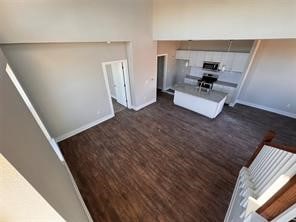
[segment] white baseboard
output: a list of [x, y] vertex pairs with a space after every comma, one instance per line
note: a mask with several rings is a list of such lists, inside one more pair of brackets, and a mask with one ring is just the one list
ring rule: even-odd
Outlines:
[[139, 106], [133, 106], [132, 109], [135, 109], [133, 110], [137, 111], [151, 104], [156, 102], [156, 98], [154, 98], [154, 99]]
[[244, 105], [249, 106], [260, 109], [275, 113], [289, 117], [294, 118], [296, 119], [296, 114], [288, 112], [281, 110], [268, 107], [253, 103], [248, 102], [241, 100], [239, 100], [239, 99], [234, 102], [237, 103]]
[[64, 134], [56, 138], [55, 139], [56, 142], [59, 142], [75, 135], [92, 127], [105, 121], [114, 117], [114, 113], [111, 113], [95, 121], [80, 127], [80, 128], [74, 130], [70, 132]]

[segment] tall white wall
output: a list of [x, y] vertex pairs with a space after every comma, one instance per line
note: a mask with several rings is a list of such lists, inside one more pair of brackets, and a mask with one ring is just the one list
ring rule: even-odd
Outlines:
[[296, 39], [291, 40], [262, 40], [251, 68], [241, 92], [239, 96], [239, 100], [244, 103], [260, 107], [293, 116], [296, 118], [296, 86], [295, 88], [296, 80]]
[[35, 107], [37, 111], [50, 133], [52, 137], [56, 138], [73, 131], [87, 124], [91, 123], [111, 114], [111, 109], [108, 96], [101, 64], [102, 62], [125, 59], [127, 58], [125, 43], [115, 43], [111, 44], [103, 43], [57, 44], [49, 43], [51, 44], [11, 44], [2, 46], [4, 52], [11, 66]]
[[151, 28], [146, 26], [151, 24], [152, 4], [146, 0], [99, 0], [95, 1], [89, 0], [78, 0], [74, 1], [66, 0], [44, 0], [40, 1], [32, 0], [21, 1], [17, 0], [0, 0], [0, 43], [23, 43], [46, 42], [94, 42], [117, 41], [131, 41], [142, 35], [144, 41], [151, 38], [147, 37], [151, 34]]
[[[81, 222], [87, 222], [88, 219], [77, 196], [69, 175], [65, 166], [61, 163], [30, 112], [5, 71], [7, 62], [0, 49], [0, 152], [26, 179], [43, 197], [66, 221]], [[7, 206], [12, 208], [15, 206]], [[15, 208], [11, 210], [17, 210]], [[6, 201], [2, 199], [1, 201]]]
[[153, 29], [153, 38], [156, 40], [186, 40], [234, 39], [257, 39], [296, 38], [296, 33], [295, 25], [296, 21], [296, 1], [292, 0], [225, 0], [221, 1], [207, 0], [153, 0], [154, 4]]

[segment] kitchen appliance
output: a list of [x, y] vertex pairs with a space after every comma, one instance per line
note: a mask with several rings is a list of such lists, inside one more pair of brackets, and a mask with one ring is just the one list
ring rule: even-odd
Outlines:
[[211, 90], [213, 87], [213, 83], [217, 81], [218, 79], [218, 75], [209, 73], [204, 73], [201, 79], [199, 80], [198, 81], [199, 91], [202, 91], [200, 90], [205, 89], [207, 91]]
[[203, 64], [203, 69], [209, 70], [212, 71], [218, 71], [218, 69], [220, 64], [221, 63], [217, 62], [204, 61]]

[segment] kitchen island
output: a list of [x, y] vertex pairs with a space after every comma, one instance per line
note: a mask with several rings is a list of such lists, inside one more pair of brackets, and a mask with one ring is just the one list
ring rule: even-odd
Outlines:
[[176, 84], [174, 87], [175, 92], [174, 97], [174, 104], [185, 108], [201, 114], [210, 118], [214, 118], [222, 111], [227, 95], [226, 93], [221, 92], [214, 90], [210, 90], [209, 92], [203, 91], [199, 91], [199, 87], [184, 83]]

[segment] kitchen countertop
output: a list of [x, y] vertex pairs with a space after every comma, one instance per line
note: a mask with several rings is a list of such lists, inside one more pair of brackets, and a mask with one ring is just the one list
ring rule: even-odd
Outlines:
[[203, 91], [199, 92], [198, 87], [196, 86], [184, 83], [179, 83], [181, 84], [177, 84], [172, 88], [176, 91], [182, 92], [190, 95], [199, 97], [215, 102], [219, 102], [223, 100], [227, 95], [226, 93], [220, 92], [215, 90], [211, 90], [208, 92]]

